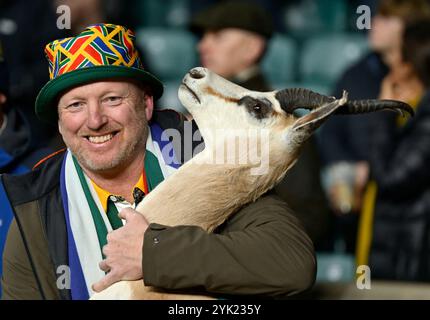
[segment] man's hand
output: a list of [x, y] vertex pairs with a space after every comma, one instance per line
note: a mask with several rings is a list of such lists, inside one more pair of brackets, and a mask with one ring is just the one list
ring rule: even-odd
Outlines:
[[143, 278], [142, 261], [142, 254], [144, 234], [149, 224], [145, 217], [138, 212], [130, 208], [126, 208], [119, 213], [119, 217], [126, 220], [126, 224], [122, 227], [107, 234], [107, 243], [103, 248], [103, 252], [107, 259], [100, 262], [99, 266], [103, 271], [108, 272], [106, 276], [98, 282], [92, 285], [92, 289], [96, 292], [100, 292], [116, 282], [123, 280], [135, 280]]

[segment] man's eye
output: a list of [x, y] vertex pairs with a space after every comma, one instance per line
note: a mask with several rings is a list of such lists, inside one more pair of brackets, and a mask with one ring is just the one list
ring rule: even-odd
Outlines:
[[66, 109], [76, 109], [81, 107], [85, 104], [82, 102], [76, 102], [72, 103], [66, 106]]
[[121, 104], [123, 99], [122, 97], [116, 96], [111, 96], [111, 97], [104, 98], [102, 102], [110, 106], [116, 106]]

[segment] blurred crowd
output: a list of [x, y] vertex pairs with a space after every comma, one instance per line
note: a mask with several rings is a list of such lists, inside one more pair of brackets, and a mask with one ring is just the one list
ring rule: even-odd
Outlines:
[[[430, 0], [332, 1], [292, 0], [246, 1], [247, 11], [241, 11], [236, 1], [184, 0], [179, 1], [95, 0], [0, 0], [0, 165], [0, 173], [21, 173], [31, 169], [42, 157], [63, 147], [57, 128], [38, 120], [34, 113], [34, 103], [37, 93], [48, 80], [43, 53], [44, 46], [51, 40], [76, 34], [92, 23], [107, 22], [125, 25], [135, 30], [157, 28], [186, 32], [195, 41], [183, 52], [193, 52], [199, 59], [189, 64], [202, 65], [251, 90], [268, 91], [291, 86], [296, 80], [283, 83], [270, 81], [270, 75], [262, 66], [272, 40], [277, 36], [291, 37], [299, 48], [304, 48], [305, 40], [318, 33], [333, 39], [337, 33], [358, 34], [368, 40], [364, 54], [344, 68], [334, 83], [324, 83], [326, 92], [338, 97], [347, 89], [350, 99], [392, 99], [404, 101], [415, 109], [414, 118], [386, 112], [349, 117], [332, 117], [306, 145], [297, 163], [275, 190], [295, 212], [313, 240], [318, 253], [343, 255], [352, 259], [356, 265], [370, 265], [373, 279], [413, 281], [430, 281], [430, 172], [426, 166], [430, 158]], [[370, 7], [372, 21], [370, 30], [357, 30], [355, 22], [357, 18], [356, 7], [364, 4]], [[59, 5], [68, 5], [71, 10], [71, 29], [58, 29]], [[157, 67], [152, 61], [145, 45], [141, 46], [145, 67], [157, 75]], [[159, 59], [163, 67], [178, 63], [165, 60]], [[4, 235], [0, 219], [0, 253]], [[337, 3], [341, 11], [335, 15], [333, 3]], [[176, 86], [178, 81], [160, 77]], [[147, 44], [156, 47], [156, 42]]]

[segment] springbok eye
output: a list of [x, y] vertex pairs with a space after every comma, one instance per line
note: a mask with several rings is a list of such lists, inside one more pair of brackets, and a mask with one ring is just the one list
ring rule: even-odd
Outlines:
[[254, 98], [247, 96], [246, 96], [239, 100], [239, 105], [243, 105], [249, 113], [253, 115], [256, 118], [260, 120], [266, 118], [270, 113], [272, 109], [271, 110], [271, 105], [270, 101], [265, 98], [259, 99]]

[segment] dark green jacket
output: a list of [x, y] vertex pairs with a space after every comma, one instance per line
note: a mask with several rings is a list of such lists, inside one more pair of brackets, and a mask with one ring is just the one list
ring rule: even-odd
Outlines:
[[[252, 295], [287, 296], [306, 290], [312, 286], [315, 278], [315, 261], [312, 243], [297, 220], [291, 213], [284, 202], [272, 195], [265, 195], [256, 202], [246, 206], [230, 218], [211, 235], [197, 227], [189, 226], [167, 227], [152, 223], [146, 232], [143, 250], [143, 267], [145, 278], [145, 284], [166, 289], [203, 289], [209, 292], [227, 295]], [[68, 264], [66, 227], [59, 185], [60, 169], [64, 154], [58, 154], [45, 162], [35, 171], [21, 177], [3, 176], [3, 181], [15, 214], [8, 236], [3, 259], [4, 263], [4, 271], [2, 281], [5, 299], [70, 299], [70, 289], [57, 289], [57, 282], [63, 274], [58, 268]], [[168, 114], [157, 121], [163, 127], [180, 127], [180, 118]]]

